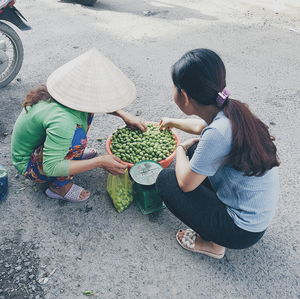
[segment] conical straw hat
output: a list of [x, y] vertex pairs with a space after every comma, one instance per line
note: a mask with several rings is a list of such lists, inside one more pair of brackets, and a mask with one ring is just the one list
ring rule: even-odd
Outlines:
[[51, 74], [47, 81], [47, 88], [50, 94], [55, 100], [64, 105], [75, 110], [93, 113], [106, 113], [115, 111], [123, 108], [133, 102], [136, 97], [136, 89], [132, 81], [128, 79], [122, 71], [107, 58], [100, 53], [95, 47], [60, 67]]

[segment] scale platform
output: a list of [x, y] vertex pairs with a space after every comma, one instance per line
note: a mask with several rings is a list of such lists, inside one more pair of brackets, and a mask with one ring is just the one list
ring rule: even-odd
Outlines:
[[141, 212], [145, 215], [158, 211], [166, 207], [165, 206], [155, 188], [155, 183], [157, 178], [159, 174], [164, 168], [158, 163], [154, 161], [142, 161], [135, 164], [130, 170], [130, 175], [134, 181], [133, 188], [133, 195], [139, 208]]

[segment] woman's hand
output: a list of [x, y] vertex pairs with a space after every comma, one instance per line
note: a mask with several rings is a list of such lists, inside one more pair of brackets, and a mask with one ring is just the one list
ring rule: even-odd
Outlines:
[[125, 170], [127, 169], [127, 165], [119, 158], [113, 155], [104, 155], [93, 159], [99, 159], [99, 167], [103, 168], [104, 169], [113, 175], [119, 175], [124, 174]]
[[122, 117], [127, 126], [134, 129], [138, 129], [144, 132], [147, 130], [147, 127], [145, 123], [141, 121], [136, 117], [128, 113], [125, 113], [127, 114], [123, 117]]
[[159, 124], [159, 128], [160, 130], [165, 129], [172, 129], [174, 127], [171, 120], [173, 119], [167, 117], [163, 117], [160, 121]]
[[180, 143], [180, 145], [184, 147], [185, 151], [186, 151], [193, 145], [198, 142], [199, 142], [199, 138], [193, 138], [189, 139], [185, 141]]
[[126, 112], [122, 110], [117, 110], [117, 111], [110, 113], [109, 114], [117, 116], [123, 119], [127, 126], [134, 129], [138, 129], [144, 132], [147, 130], [147, 127], [145, 123], [141, 121], [136, 117], [127, 112]]
[[207, 125], [207, 123], [202, 119], [189, 118], [187, 119], [179, 119], [173, 118], [163, 117], [160, 122], [159, 125], [160, 125], [160, 129], [170, 129], [175, 128], [194, 135], [200, 135], [202, 131]]

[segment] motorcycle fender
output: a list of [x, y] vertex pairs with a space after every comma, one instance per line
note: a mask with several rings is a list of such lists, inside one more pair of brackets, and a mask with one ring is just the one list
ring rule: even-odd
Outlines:
[[29, 30], [32, 28], [26, 24], [22, 19], [26, 20], [24, 16], [14, 7], [10, 8], [6, 8], [0, 15], [0, 20], [4, 20], [10, 22], [16, 26], [21, 30], [26, 31], [24, 30]]

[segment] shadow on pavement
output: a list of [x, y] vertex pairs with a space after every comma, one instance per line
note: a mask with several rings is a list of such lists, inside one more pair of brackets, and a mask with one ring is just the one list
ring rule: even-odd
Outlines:
[[[98, 2], [92, 7], [84, 7], [87, 9], [99, 11], [112, 11], [122, 13], [127, 13], [134, 14], [146, 17], [154, 17], [163, 19], [176, 20], [182, 20], [190, 18], [200, 19], [208, 21], [215, 21], [219, 18], [210, 15], [204, 14], [197, 10], [178, 5], [166, 3], [162, 1], [157, 1], [149, 3], [141, 2], [139, 7], [137, 9], [136, 5], [131, 5], [127, 2], [124, 4], [109, 2], [109, 4], [103, 2], [98, 0]], [[59, 0], [59, 2], [66, 3], [74, 4], [79, 3], [75, 0]]]

